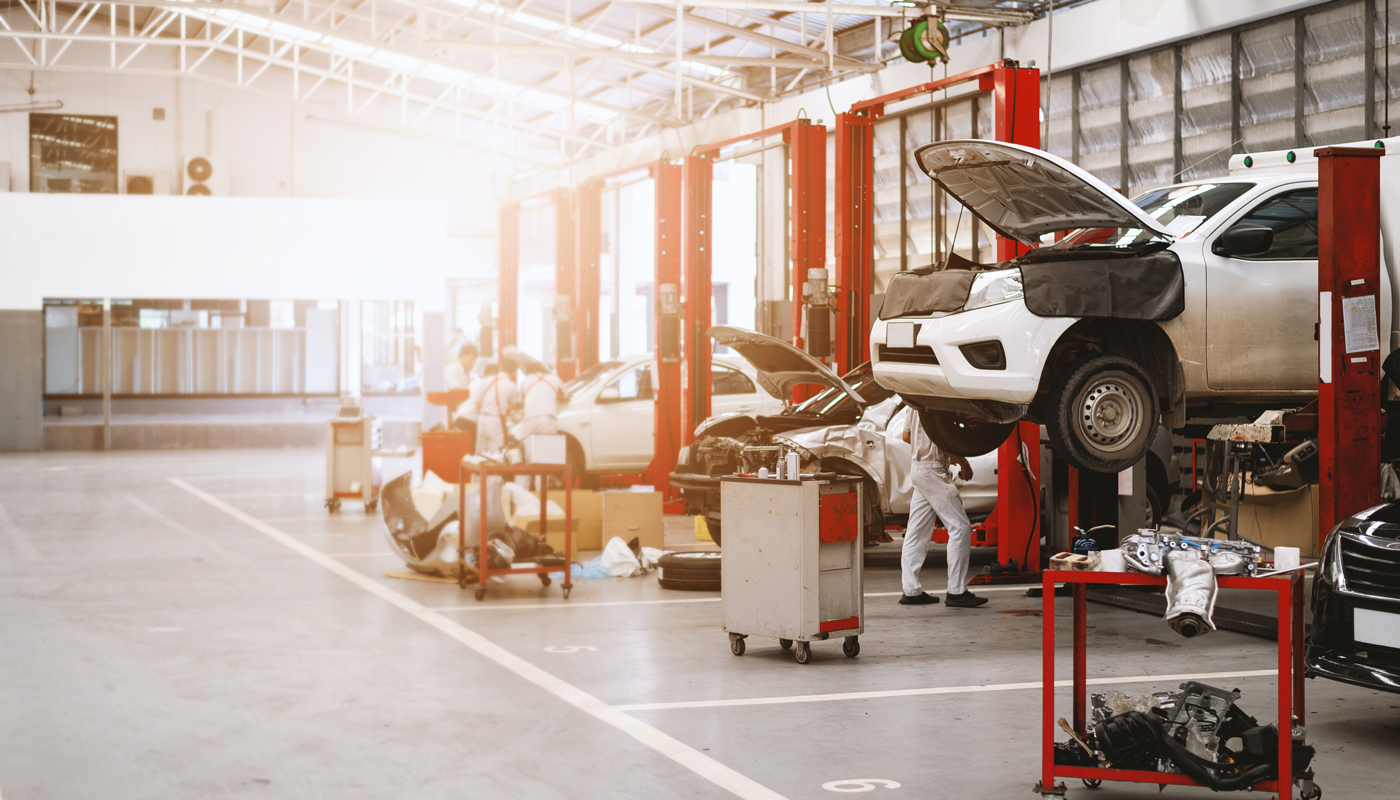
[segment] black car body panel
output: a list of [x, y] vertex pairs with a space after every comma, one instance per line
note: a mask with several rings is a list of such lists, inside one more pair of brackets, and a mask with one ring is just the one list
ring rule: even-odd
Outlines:
[[1312, 594], [1313, 630], [1305, 650], [1308, 677], [1322, 677], [1383, 691], [1400, 693], [1400, 648], [1356, 639], [1356, 613], [1358, 609], [1394, 615], [1400, 627], [1400, 504], [1383, 504], [1362, 512], [1342, 522], [1327, 535]]

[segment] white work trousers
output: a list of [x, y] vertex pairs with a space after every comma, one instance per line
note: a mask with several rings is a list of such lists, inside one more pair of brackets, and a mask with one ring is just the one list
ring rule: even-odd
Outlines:
[[493, 415], [483, 415], [478, 418], [474, 450], [476, 454], [498, 453], [504, 449], [505, 441], [505, 431], [500, 417]]
[[936, 521], [941, 520], [948, 532], [947, 559], [948, 570], [947, 589], [948, 594], [960, 594], [966, 591], [966, 580], [970, 557], [970, 523], [957, 489], [944, 470], [930, 464], [914, 462], [911, 469], [912, 494], [910, 512], [902, 549], [902, 588], [905, 596], [917, 596], [923, 592], [919, 577]]
[[552, 415], [537, 415], [522, 419], [519, 430], [519, 437], [521, 441], [532, 434], [557, 434], [557, 417]]

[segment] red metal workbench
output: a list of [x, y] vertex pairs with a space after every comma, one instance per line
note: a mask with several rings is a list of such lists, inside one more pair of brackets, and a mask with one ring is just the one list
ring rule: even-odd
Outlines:
[[[1055, 585], [1062, 582], [1073, 589], [1073, 728], [1082, 739], [1086, 734], [1087, 689], [1086, 648], [1087, 584], [1166, 586], [1166, 578], [1136, 573], [1114, 573], [1079, 571], [1044, 571], [1043, 576], [1043, 692], [1042, 777], [1034, 790], [1044, 797], [1064, 796], [1065, 785], [1055, 783], [1056, 778], [1077, 778], [1093, 781], [1106, 780], [1164, 785], [1199, 786], [1185, 774], [1062, 765], [1054, 764], [1054, 747], [1056, 735], [1055, 688]], [[1304, 665], [1303, 577], [1301, 571], [1270, 577], [1219, 576], [1219, 588], [1276, 591], [1279, 624], [1277, 658], [1278, 684], [1279, 760], [1281, 775], [1292, 776], [1292, 718], [1302, 725], [1305, 712]], [[1293, 798], [1292, 779], [1260, 781], [1252, 790], [1277, 792], [1280, 800]]]
[[461, 459], [458, 482], [459, 516], [458, 577], [460, 586], [465, 589], [468, 584], [466, 556], [466, 489], [469, 477], [474, 474], [480, 475], [480, 535], [477, 570], [478, 584], [475, 594], [477, 601], [484, 599], [489, 578], [493, 575], [522, 574], [538, 574], [545, 587], [550, 584], [549, 573], [560, 570], [558, 566], [524, 566], [490, 570], [488, 558], [488, 523], [487, 488], [490, 477], [500, 477], [505, 481], [520, 476], [540, 477], [540, 536], [548, 534], [548, 478], [559, 477], [564, 487], [564, 581], [561, 585], [563, 596], [567, 601], [571, 590], [572, 518], [571, 474], [568, 465], [514, 464], [476, 464], [466, 459]]

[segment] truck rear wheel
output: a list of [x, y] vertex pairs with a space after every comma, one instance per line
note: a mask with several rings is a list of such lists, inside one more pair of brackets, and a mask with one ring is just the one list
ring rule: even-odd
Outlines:
[[920, 411], [918, 416], [924, 430], [934, 444], [946, 453], [969, 458], [986, 454], [1000, 446], [1012, 432], [1015, 423], [995, 423], [952, 412], [940, 411]]
[[1104, 354], [1084, 361], [1063, 375], [1050, 395], [1046, 423], [1050, 439], [1057, 452], [1076, 468], [1099, 473], [1115, 473], [1132, 466], [1147, 454], [1160, 421], [1157, 395], [1148, 374], [1134, 361], [1123, 356]]

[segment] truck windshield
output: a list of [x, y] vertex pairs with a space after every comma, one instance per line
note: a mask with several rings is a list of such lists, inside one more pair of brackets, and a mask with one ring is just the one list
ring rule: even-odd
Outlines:
[[[1178, 238], [1184, 237], [1255, 185], [1247, 182], [1204, 182], [1169, 187], [1148, 192], [1135, 198], [1133, 202]], [[1061, 252], [1069, 250], [1096, 249], [1128, 249], [1156, 239], [1156, 234], [1140, 228], [1094, 228], [1074, 230], [1059, 242], [1040, 249]]]

